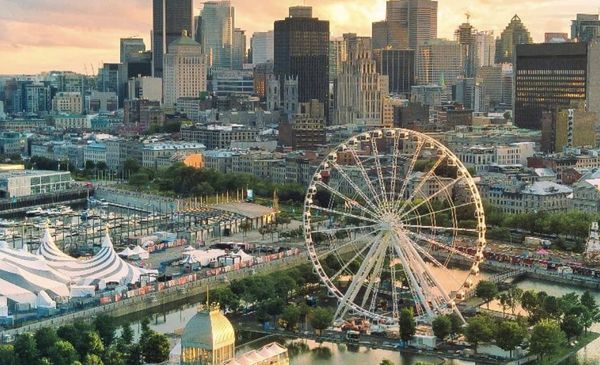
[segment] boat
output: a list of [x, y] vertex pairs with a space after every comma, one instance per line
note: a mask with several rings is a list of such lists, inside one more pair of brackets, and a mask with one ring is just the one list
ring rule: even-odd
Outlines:
[[31, 210], [27, 211], [26, 210], [26, 215], [29, 216], [37, 216], [41, 215], [45, 212], [41, 207], [37, 207]]
[[0, 227], [12, 227], [17, 225], [17, 224], [14, 220], [0, 219]]

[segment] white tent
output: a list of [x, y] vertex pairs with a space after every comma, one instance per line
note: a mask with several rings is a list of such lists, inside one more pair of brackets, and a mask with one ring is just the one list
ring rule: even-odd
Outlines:
[[211, 249], [207, 250], [196, 250], [189, 252], [189, 256], [194, 256], [196, 260], [200, 262], [201, 266], [208, 266], [212, 262], [216, 261], [220, 257], [226, 255], [226, 253], [224, 250], [216, 249]]
[[241, 261], [244, 262], [253, 261], [254, 257], [246, 253], [242, 250], [241, 249], [234, 254], [241, 257]]
[[132, 250], [128, 247], [126, 248], [117, 255], [127, 258], [132, 255]]
[[137, 246], [130, 251], [132, 251], [132, 255], [137, 255], [140, 259], [145, 260], [149, 258], [149, 253], [141, 247], [139, 245]]
[[47, 293], [43, 290], [38, 293], [37, 298], [36, 304], [38, 308], [56, 308], [56, 302], [51, 299]]
[[70, 296], [73, 298], [77, 298], [90, 296], [94, 296], [95, 294], [95, 287], [93, 286], [77, 285], [73, 285], [70, 289]]
[[2, 288], [2, 295], [14, 302], [21, 304], [29, 304], [33, 307], [36, 303], [37, 297], [34, 293], [28, 290], [9, 282], [4, 280], [0, 276], [0, 288]]

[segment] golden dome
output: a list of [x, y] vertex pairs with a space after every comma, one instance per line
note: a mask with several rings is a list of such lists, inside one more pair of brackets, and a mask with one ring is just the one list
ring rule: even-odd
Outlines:
[[231, 323], [221, 312], [218, 308], [211, 308], [207, 310], [199, 310], [197, 314], [187, 323], [183, 332], [181, 343], [183, 348], [193, 348], [202, 349], [210, 351], [228, 346], [235, 346], [235, 333]]

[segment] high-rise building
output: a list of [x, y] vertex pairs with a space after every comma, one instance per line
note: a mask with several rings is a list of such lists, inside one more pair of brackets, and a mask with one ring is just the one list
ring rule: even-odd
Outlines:
[[388, 76], [380, 75], [377, 71], [376, 62], [371, 56], [370, 52], [366, 52], [344, 63], [336, 81], [335, 116], [335, 123], [339, 125], [348, 124], [353, 124], [359, 122], [369, 125], [381, 125], [383, 115], [382, 110], [384, 98], [389, 95]]
[[480, 31], [475, 34], [475, 39], [476, 47], [475, 45], [476, 55], [476, 68], [488, 66], [493, 66], [495, 63], [495, 59], [496, 45], [493, 31]]
[[201, 24], [202, 49], [208, 58], [209, 66], [213, 68], [231, 69], [233, 64], [233, 58], [235, 18], [234, 9], [231, 5], [231, 1], [209, 1], [204, 4], [201, 14], [202, 19]]
[[168, 45], [180, 36], [183, 30], [193, 31], [193, 0], [153, 0], [153, 25], [152, 40], [153, 62], [153, 76], [158, 77], [162, 77], [163, 67], [163, 56], [168, 50]]
[[104, 63], [102, 68], [98, 69], [98, 73], [97, 90], [101, 92], [113, 92], [119, 96], [119, 89], [121, 82], [120, 78], [122, 77], [120, 70], [121, 64], [117, 63]]
[[596, 138], [595, 127], [599, 117], [595, 113], [586, 111], [585, 106], [581, 103], [574, 103], [571, 106], [543, 112], [542, 120], [542, 131], [541, 148], [542, 152], [548, 153], [563, 152], [565, 148], [588, 147], [596, 147]]
[[436, 84], [441, 86], [443, 84], [453, 85], [462, 74], [463, 70], [461, 51], [461, 47], [458, 42], [442, 39], [436, 39], [422, 43], [418, 50], [417, 61], [417, 84], [421, 85]]
[[394, 94], [410, 94], [411, 87], [415, 85], [415, 50], [382, 49], [380, 50], [374, 50], [374, 57], [376, 61], [377, 69], [378, 74], [389, 76], [389, 93]]
[[251, 38], [251, 42], [252, 64], [255, 66], [259, 64], [269, 62], [273, 62], [274, 56], [274, 32], [271, 30], [266, 32], [255, 32]]
[[386, 4], [386, 20], [382, 22], [373, 23], [373, 39], [374, 49], [390, 47], [392, 48], [405, 49], [405, 48], [416, 49], [422, 43], [429, 40], [437, 38], [437, 15], [438, 5], [437, 1], [427, 0], [389, 0]]
[[600, 20], [598, 14], [577, 14], [576, 19], [572, 21], [571, 28], [571, 39], [581, 42], [590, 42], [594, 38], [600, 37]]
[[129, 54], [135, 54], [146, 51], [146, 47], [143, 38], [120, 38], [120, 62], [122, 63], [126, 62]]
[[262, 99], [266, 98], [267, 90], [267, 81], [274, 77], [273, 70], [273, 62], [267, 62], [265, 63], [257, 64], [254, 68], [254, 73], [253, 77], [254, 81], [254, 90], [256, 95]]
[[317, 100], [312, 100], [309, 102], [300, 104], [296, 113], [292, 116], [291, 120], [280, 123], [279, 128], [280, 132], [278, 141], [280, 146], [292, 147], [295, 150], [313, 150], [326, 144], [326, 134], [325, 111], [324, 105]]
[[347, 61], [348, 57], [347, 44], [344, 40], [340, 39], [330, 40], [329, 47], [329, 81], [331, 82], [336, 79], [342, 64], [342, 63]]
[[355, 33], [343, 33], [343, 40], [346, 44], [346, 50], [348, 59], [357, 57], [365, 52], [371, 52], [374, 48], [372, 42], [372, 38], [364, 36], [359, 36]]
[[233, 40], [232, 63], [232, 69], [237, 70], [241, 70], [246, 62], [246, 57], [247, 51], [245, 30], [244, 30], [235, 27], [234, 32]]
[[588, 111], [594, 111], [599, 107], [592, 102], [599, 99], [600, 88], [592, 86], [597, 82], [600, 71], [600, 51], [584, 43], [544, 43], [542, 44], [520, 45], [516, 47], [515, 65], [514, 118], [516, 124], [521, 127], [537, 129], [541, 127], [542, 112], [567, 107], [574, 102], [586, 103]]
[[199, 97], [201, 93], [207, 91], [207, 67], [205, 57], [202, 51], [201, 45], [189, 37], [185, 30], [180, 38], [169, 45], [169, 51], [164, 58], [164, 76], [163, 80], [164, 104], [168, 107], [173, 107], [179, 98], [184, 97]]
[[146, 49], [143, 39], [139, 38], [122, 38], [120, 44], [120, 51], [119, 80], [118, 93], [120, 106], [122, 106], [123, 101], [129, 98], [129, 89], [127, 85], [129, 79], [136, 77], [144, 77], [152, 75], [152, 53], [146, 50]]
[[162, 101], [163, 91], [162, 79], [152, 77], [145, 76], [141, 77], [137, 77], [131, 78], [128, 82], [128, 91], [129, 99], [142, 99], [161, 102]]
[[529, 44], [533, 43], [531, 35], [519, 17], [515, 15], [496, 41], [496, 54], [495, 59], [496, 63], [513, 63], [513, 53], [516, 46], [522, 44]]
[[460, 25], [458, 29], [455, 32], [455, 40], [460, 44], [463, 69], [463, 76], [466, 78], [473, 78], [476, 72], [477, 62], [476, 58], [477, 56], [476, 48], [477, 44], [476, 39], [476, 29], [468, 22]]
[[[298, 80], [298, 102], [308, 102], [313, 99], [319, 100], [323, 105], [328, 105], [329, 95], [329, 22], [320, 20], [312, 17], [312, 7], [292, 7], [286, 19], [276, 21], [274, 25], [274, 72], [282, 83], [287, 76], [295, 76]], [[325, 113], [328, 114], [328, 108]]]
[[482, 92], [482, 111], [486, 112], [503, 111], [508, 109], [512, 109], [512, 68], [501, 65], [497, 65], [493, 66], [484, 66], [480, 68], [477, 73], [477, 77], [481, 80]]

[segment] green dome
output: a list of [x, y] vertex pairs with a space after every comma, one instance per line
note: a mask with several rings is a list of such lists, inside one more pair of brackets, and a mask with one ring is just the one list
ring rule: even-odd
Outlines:
[[182, 36], [178, 38], [169, 44], [169, 47], [178, 46], [201, 46], [200, 44], [193, 39], [188, 36], [188, 32], [185, 30], [182, 31]]
[[219, 309], [212, 309], [209, 311], [203, 310], [199, 310], [197, 314], [187, 323], [183, 332], [181, 343], [182, 349], [189, 348], [196, 348], [210, 351], [228, 346], [235, 346], [235, 333], [232, 325], [228, 319], [223, 315]]

